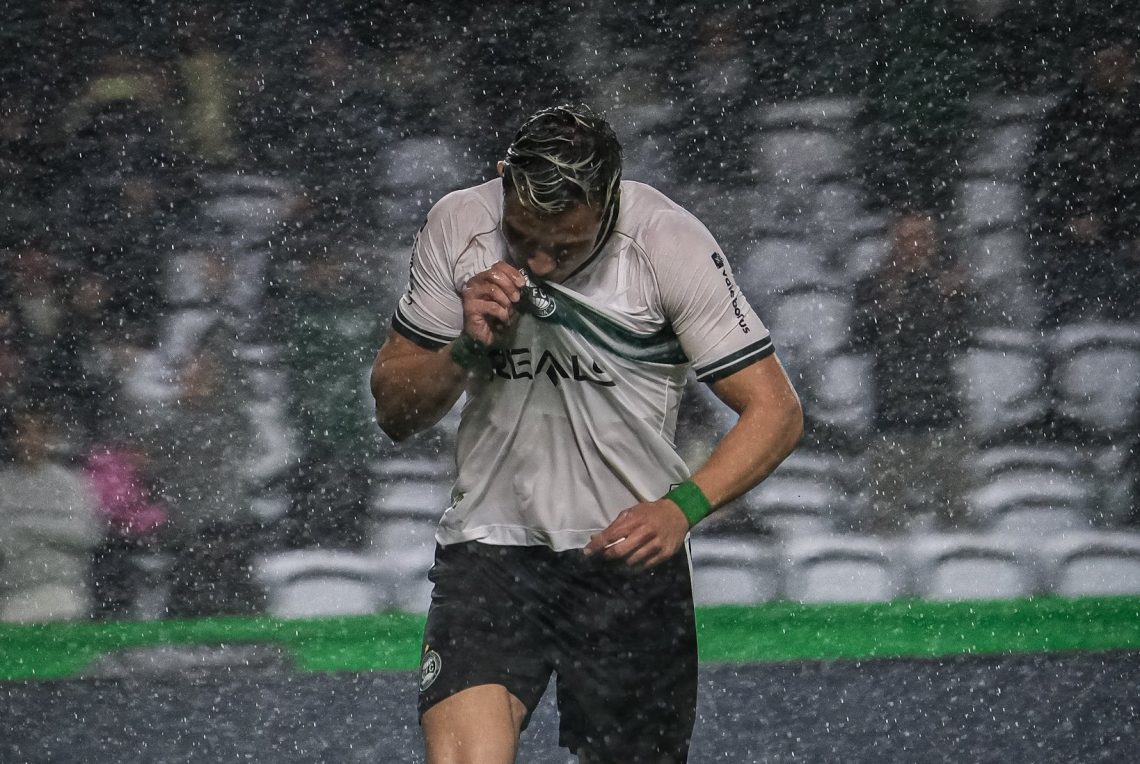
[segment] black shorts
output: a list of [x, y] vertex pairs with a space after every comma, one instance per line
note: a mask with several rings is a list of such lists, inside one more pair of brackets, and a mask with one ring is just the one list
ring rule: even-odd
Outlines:
[[585, 556], [580, 550], [557, 553], [545, 547], [496, 546], [473, 542], [439, 547], [429, 577], [435, 583], [423, 643], [419, 713], [461, 690], [484, 684], [503, 685], [527, 706], [524, 728], [553, 675], [557, 676], [557, 702], [560, 714], [560, 744], [577, 753], [581, 748], [606, 761], [685, 762], [695, 718], [697, 655], [689, 561], [685, 550], [648, 572], [635, 572], [624, 564]]

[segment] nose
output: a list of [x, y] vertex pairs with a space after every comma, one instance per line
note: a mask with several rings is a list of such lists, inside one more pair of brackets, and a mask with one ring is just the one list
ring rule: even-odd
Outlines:
[[543, 277], [554, 271], [558, 265], [557, 259], [542, 249], [539, 249], [532, 252], [527, 256], [526, 265], [528, 271], [534, 275], [539, 277]]

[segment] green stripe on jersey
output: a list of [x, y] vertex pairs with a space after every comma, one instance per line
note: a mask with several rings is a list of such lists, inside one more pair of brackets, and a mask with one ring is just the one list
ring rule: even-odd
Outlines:
[[524, 290], [524, 296], [519, 309], [540, 321], [556, 324], [580, 335], [588, 342], [613, 354], [631, 361], [677, 365], [689, 362], [673, 329], [667, 326], [651, 334], [640, 334], [620, 324], [584, 303], [575, 299], [565, 292], [534, 286]]

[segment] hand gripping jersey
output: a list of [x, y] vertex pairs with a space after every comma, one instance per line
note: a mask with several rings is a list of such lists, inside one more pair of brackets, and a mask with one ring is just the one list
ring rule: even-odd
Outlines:
[[[624, 509], [640, 502], [658, 499], [690, 473], [673, 446], [678, 407], [690, 367], [703, 382], [715, 382], [773, 352], [768, 331], [749, 306], [714, 238], [696, 218], [648, 185], [623, 180], [617, 223], [605, 246], [560, 284], [536, 282], [524, 290], [517, 326], [491, 355], [491, 370], [470, 380], [457, 437], [457, 478], [436, 537], [442, 545], [471, 540], [504, 545], [546, 545], [557, 551], [582, 547]], [[461, 290], [469, 278], [506, 258], [507, 246], [500, 229], [504, 189], [499, 179], [449, 194], [434, 206], [415, 243], [408, 286], [392, 320], [394, 330], [422, 346], [433, 350], [460, 336], [463, 324]]]

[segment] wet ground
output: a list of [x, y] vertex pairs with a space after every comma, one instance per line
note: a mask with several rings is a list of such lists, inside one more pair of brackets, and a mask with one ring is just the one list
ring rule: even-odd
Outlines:
[[[848, 661], [702, 666], [698, 728], [690, 762], [1004, 762], [1140, 762], [1140, 653], [1096, 653], [911, 660]], [[0, 684], [0, 762], [263, 762], [270, 764], [301, 762], [419, 762], [423, 760], [414, 711], [415, 679], [408, 673], [304, 674], [278, 670], [200, 666], [165, 672], [152, 666], [122, 678]], [[524, 736], [519, 762], [570, 762], [574, 759], [556, 747], [557, 721], [549, 692]]]

